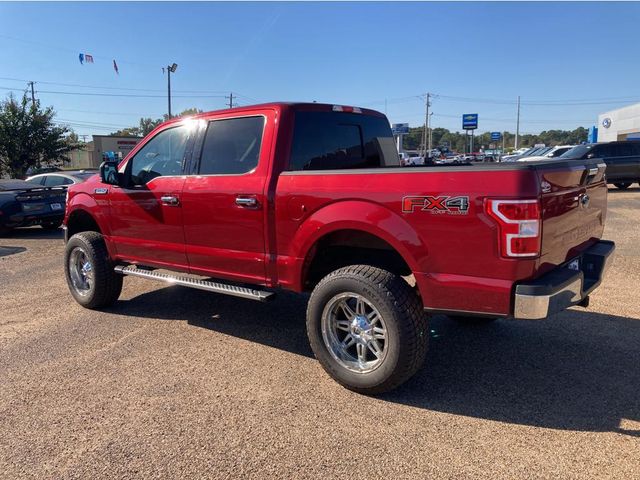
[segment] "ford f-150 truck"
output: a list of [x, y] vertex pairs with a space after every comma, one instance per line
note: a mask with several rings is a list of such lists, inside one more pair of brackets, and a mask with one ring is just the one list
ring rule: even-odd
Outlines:
[[154, 130], [120, 162], [104, 162], [95, 178], [69, 188], [65, 219], [65, 274], [72, 296], [84, 307], [97, 309], [114, 303], [120, 295], [124, 276], [136, 276], [265, 302], [281, 289], [310, 293], [306, 319], [308, 335], [314, 353], [328, 374], [345, 387], [369, 395], [395, 388], [416, 372], [426, 356], [429, 314], [443, 313], [468, 322], [498, 318], [541, 319], [574, 305], [587, 306], [589, 293], [599, 285], [614, 253], [614, 243], [602, 240], [608, 193], [604, 178], [605, 165], [599, 160], [545, 162], [541, 164], [471, 164], [400, 167], [388, 119], [377, 111], [336, 105], [275, 103], [206, 113], [166, 122]]

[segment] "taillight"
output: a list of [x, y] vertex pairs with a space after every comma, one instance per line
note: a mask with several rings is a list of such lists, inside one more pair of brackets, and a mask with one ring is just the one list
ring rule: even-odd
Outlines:
[[485, 205], [486, 212], [498, 222], [500, 233], [500, 255], [507, 258], [522, 257], [535, 257], [540, 254], [541, 242], [541, 213], [539, 200], [509, 200], [487, 199]]

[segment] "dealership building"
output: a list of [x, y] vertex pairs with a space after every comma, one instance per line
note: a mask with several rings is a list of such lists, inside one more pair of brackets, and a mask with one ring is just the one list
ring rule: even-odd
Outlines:
[[117, 154], [120, 153], [122, 157], [126, 156], [142, 139], [142, 137], [126, 136], [100, 135], [92, 135], [92, 141], [85, 144], [82, 148], [75, 150], [70, 153], [70, 162], [65, 166], [71, 168], [94, 168], [99, 166], [103, 159], [103, 153], [111, 151]]
[[640, 140], [640, 103], [603, 113], [599, 115], [597, 137], [597, 142], [606, 142], [620, 140]]

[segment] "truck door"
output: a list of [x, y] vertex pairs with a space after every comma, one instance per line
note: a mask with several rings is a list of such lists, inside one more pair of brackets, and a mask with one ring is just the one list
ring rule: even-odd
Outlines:
[[209, 120], [195, 149], [192, 162], [194, 174], [187, 177], [182, 195], [186, 249], [191, 272], [239, 281], [264, 282], [266, 277], [265, 221], [267, 210], [265, 187], [270, 168], [271, 141], [275, 117], [272, 110], [248, 113], [226, 114]]
[[128, 181], [127, 187], [112, 187], [109, 192], [111, 232], [119, 258], [141, 264], [186, 270], [188, 266], [184, 243], [183, 217], [181, 193], [185, 179], [183, 170], [190, 153], [190, 146], [195, 140], [195, 125], [184, 123], [169, 126], [156, 134], [142, 146], [126, 164], [124, 174]]

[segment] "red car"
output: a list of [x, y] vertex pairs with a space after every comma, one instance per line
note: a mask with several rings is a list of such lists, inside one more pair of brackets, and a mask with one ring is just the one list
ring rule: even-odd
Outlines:
[[497, 318], [541, 319], [575, 304], [585, 306], [612, 259], [614, 243], [602, 240], [607, 200], [603, 163], [593, 160], [536, 164], [489, 164], [400, 167], [388, 119], [376, 111], [335, 105], [274, 103], [201, 114], [188, 119], [176, 119], [159, 126], [121, 162], [104, 162], [100, 176], [70, 187], [65, 219], [66, 235], [65, 274], [72, 296], [86, 308], [101, 308], [118, 300], [124, 275], [132, 275], [260, 301], [270, 300], [279, 289], [311, 293], [307, 313], [308, 336], [316, 356], [330, 376], [346, 387], [369, 395], [386, 391], [406, 381], [420, 366], [427, 350], [429, 313], [445, 313], [471, 322]]

